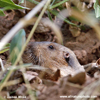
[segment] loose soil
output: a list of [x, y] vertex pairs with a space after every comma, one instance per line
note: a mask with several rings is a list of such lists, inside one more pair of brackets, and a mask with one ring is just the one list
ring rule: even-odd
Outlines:
[[[95, 62], [99, 57], [100, 59], [100, 40], [97, 38], [96, 33], [92, 28], [90, 28], [84, 32], [81, 30], [80, 29], [80, 34], [76, 37], [74, 37], [69, 29], [69, 25], [67, 23], [63, 23], [61, 29], [63, 36], [63, 44], [67, 47], [74, 51], [80, 63], [83, 65], [93, 62]], [[67, 78], [63, 78], [58, 82], [60, 83], [53, 82], [49, 83], [51, 84], [51, 86], [47, 86], [46, 89], [42, 90], [42, 94], [39, 92], [38, 100], [51, 100], [52, 97], [52, 100], [61, 100], [60, 96], [64, 96], [63, 95], [67, 96], [74, 95], [74, 96], [79, 94], [78, 93], [83, 89], [83, 86], [90, 83], [95, 81], [95, 79], [91, 78], [89, 78], [89, 81], [85, 84], [82, 86], [78, 85], [73, 85], [72, 83], [68, 83], [66, 79]], [[19, 19], [23, 17], [23, 16], [20, 11], [7, 11], [5, 17], [1, 17], [0, 15], [0, 39], [2, 39], [5, 34], [19, 21]], [[31, 37], [31, 41], [47, 41], [56, 42], [57, 37], [55, 36], [54, 32], [51, 31], [51, 28], [49, 31], [45, 32], [35, 32], [32, 38]], [[0, 58], [6, 63], [7, 58], [8, 60], [9, 52], [4, 52], [6, 53], [0, 54]], [[26, 90], [26, 89], [23, 85], [19, 84], [18, 87], [20, 87], [20, 94], [17, 89], [17, 91], [16, 94], [21, 95], [26, 95], [22, 92]], [[32, 28], [32, 25], [31, 25], [25, 28], [25, 30], [27, 35], [26, 36], [27, 38]], [[64, 98], [63, 100], [74, 100], [74, 98], [70, 98], [68, 99]], [[96, 100], [100, 100], [100, 95], [98, 95], [98, 99], [94, 99]], [[25, 99], [22, 100], [29, 100], [29, 98]], [[38, 26], [37, 29], [38, 31]]]

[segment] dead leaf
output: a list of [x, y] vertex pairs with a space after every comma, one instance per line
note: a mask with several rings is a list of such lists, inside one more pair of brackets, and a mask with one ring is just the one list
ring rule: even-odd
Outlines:
[[42, 80], [38, 77], [38, 73], [30, 71], [25, 71], [27, 72], [23, 73], [25, 79], [32, 83], [37, 82], [38, 83], [42, 83]]
[[76, 84], [80, 84], [81, 85], [85, 83], [86, 77], [86, 73], [84, 72], [79, 72], [79, 73], [73, 76], [68, 78], [68, 81]]
[[[36, 68], [31, 67], [27, 69], [30, 70], [32, 70], [27, 73], [31, 74], [32, 72], [33, 71], [39, 74], [38, 77], [41, 79], [45, 79], [49, 80], [56, 81], [60, 78], [58, 77], [61, 77], [60, 73], [60, 69], [59, 69], [55, 72], [54, 72], [50, 69], [49, 68], [39, 67], [39, 69], [36, 65]], [[34, 76], [34, 73], [33, 74]]]
[[53, 76], [50, 78], [54, 81], [56, 81], [61, 77], [60, 73], [60, 70], [58, 68], [57, 70]]
[[[69, 31], [70, 30], [73, 37], [78, 37], [79, 36], [81, 32], [80, 33], [81, 29], [75, 26], [70, 25], [69, 27]], [[72, 22], [75, 23], [77, 26], [78, 22], [77, 22]]]
[[100, 57], [96, 62], [96, 63], [99, 69], [100, 67]]

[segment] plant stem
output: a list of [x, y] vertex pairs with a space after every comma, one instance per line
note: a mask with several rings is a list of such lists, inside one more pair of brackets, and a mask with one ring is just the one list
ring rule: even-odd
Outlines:
[[49, 10], [53, 9], [66, 2], [70, 0], [64, 0], [50, 7]]
[[35, 0], [26, 0], [35, 4], [39, 4], [39, 2]]

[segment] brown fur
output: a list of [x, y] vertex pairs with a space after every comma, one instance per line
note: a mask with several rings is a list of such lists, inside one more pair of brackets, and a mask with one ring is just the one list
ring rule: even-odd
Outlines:
[[[54, 72], [58, 69], [62, 70], [61, 71], [62, 76], [68, 75], [69, 74], [73, 75], [75, 73], [73, 72], [80, 71], [84, 71], [83, 67], [80, 65], [73, 51], [66, 47], [56, 43], [50, 42], [30, 42], [26, 50], [23, 55], [23, 62], [28, 63], [32, 63], [36, 65], [39, 65], [44, 67], [49, 68]], [[69, 57], [67, 62], [67, 60], [66, 60], [67, 56]], [[51, 45], [51, 49], [50, 47]]]

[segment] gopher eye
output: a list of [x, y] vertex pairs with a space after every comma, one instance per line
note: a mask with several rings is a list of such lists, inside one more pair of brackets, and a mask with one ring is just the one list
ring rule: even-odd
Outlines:
[[48, 48], [53, 50], [55, 48], [51, 45], [49, 45]]

